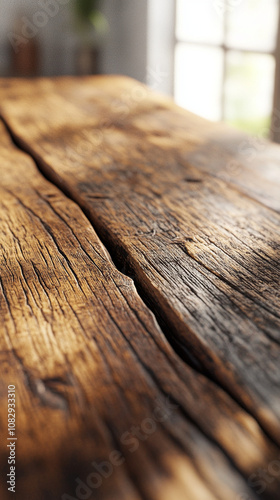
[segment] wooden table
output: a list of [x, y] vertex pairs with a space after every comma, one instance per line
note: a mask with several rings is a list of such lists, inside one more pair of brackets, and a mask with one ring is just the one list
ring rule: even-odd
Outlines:
[[[212, 124], [185, 111], [135, 81], [121, 77], [98, 77], [78, 79], [0, 80], [0, 218], [1, 224], [0, 239], [1, 473], [0, 498], [27, 500], [248, 500], [280, 498], [280, 166], [280, 147], [248, 136], [219, 124]], [[8, 492], [7, 475], [11, 470], [7, 460], [16, 445], [16, 493]], [[13, 395], [8, 409], [8, 386], [15, 386], [16, 440], [8, 434], [8, 413], [13, 430]]]

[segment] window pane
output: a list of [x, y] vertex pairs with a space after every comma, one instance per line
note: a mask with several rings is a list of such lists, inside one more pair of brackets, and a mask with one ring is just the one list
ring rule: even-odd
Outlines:
[[229, 46], [233, 48], [242, 48], [252, 50], [274, 51], [276, 45], [276, 41], [278, 18], [278, 0], [240, 0], [237, 5], [228, 10], [227, 19], [227, 37], [226, 41]]
[[175, 99], [178, 104], [187, 109], [199, 115], [212, 120], [221, 120], [221, 114], [222, 77], [223, 73], [223, 54], [221, 49], [200, 47], [179, 43], [176, 48], [175, 59]]
[[240, 128], [249, 132], [265, 134], [264, 128], [269, 127], [270, 117], [272, 109], [274, 78], [275, 64], [273, 56], [267, 55], [246, 54], [237, 52], [230, 51], [227, 56], [227, 73], [225, 95], [226, 100], [225, 107], [225, 114], [226, 120]]
[[194, 41], [221, 44], [223, 41], [223, 18], [219, 15], [214, 7], [212, 0], [177, 0], [177, 9], [176, 30], [177, 38], [182, 41]]

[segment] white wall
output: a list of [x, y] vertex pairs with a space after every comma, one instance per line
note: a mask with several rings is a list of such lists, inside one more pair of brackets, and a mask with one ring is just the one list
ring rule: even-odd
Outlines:
[[106, 73], [118, 73], [133, 77], [143, 82], [146, 80], [147, 62], [147, 28], [148, 6], [148, 0], [104, 0], [104, 6], [103, 10], [110, 24], [110, 34], [104, 48], [104, 60], [103, 71]]

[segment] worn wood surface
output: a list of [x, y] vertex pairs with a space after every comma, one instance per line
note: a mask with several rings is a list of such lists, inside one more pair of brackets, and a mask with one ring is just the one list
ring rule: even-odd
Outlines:
[[[86, 79], [83, 85], [72, 80], [42, 81], [31, 95], [32, 83], [22, 84], [22, 91], [11, 82], [4, 94], [6, 98], [2, 107], [2, 114], [16, 137], [40, 163], [42, 170], [84, 208], [104, 241], [112, 250], [120, 264], [126, 265], [155, 311], [165, 323], [171, 337], [201, 370], [205, 370], [222, 385], [252, 413], [271, 436], [279, 442], [279, 400], [275, 395], [279, 390], [280, 331], [279, 292], [279, 227], [280, 215], [263, 204], [272, 194], [261, 178], [273, 183], [274, 206], [280, 199], [280, 171], [276, 167], [266, 176], [266, 165], [257, 168], [259, 179], [245, 166], [239, 182], [243, 186], [241, 190], [234, 184], [213, 175], [213, 166], [220, 155], [209, 151], [209, 172], [205, 172], [199, 161], [207, 136], [211, 137], [212, 125], [180, 110], [163, 98], [155, 97], [143, 87], [130, 80], [98, 78], [94, 81]], [[266, 143], [267, 152], [274, 148]]]
[[[273, 150], [276, 159], [267, 175], [260, 160], [266, 151], [256, 152], [257, 175], [250, 184], [248, 157], [239, 177], [225, 178], [215, 166], [221, 159], [221, 151], [234, 163], [240, 154], [230, 141], [230, 134], [183, 111], [129, 79], [117, 78], [73, 79], [0, 82], [0, 113], [17, 143], [33, 157], [52, 185], [40, 174], [30, 157], [17, 150], [1, 125], [0, 164], [1, 346], [1, 420], [5, 435], [7, 384], [16, 383], [18, 398], [18, 497], [22, 500], [29, 498], [31, 489], [34, 500], [56, 499], [67, 493], [75, 498], [75, 477], [86, 478], [92, 471], [91, 462], [106, 462], [112, 450], [120, 450], [125, 459], [90, 497], [96, 499], [190, 500], [279, 498], [279, 478], [265, 481], [264, 491], [252, 483], [252, 473], [256, 482], [260, 469], [267, 471], [273, 460], [279, 459], [279, 342], [280, 338], [279, 287], [279, 172], [276, 161], [279, 150], [266, 143], [267, 156]], [[148, 435], [141, 435], [139, 448], [134, 452], [122, 438], [152, 416], [158, 404], [173, 406], [171, 414]], [[6, 441], [0, 456], [6, 474]], [[95, 232], [93, 226], [111, 253], [114, 264]], [[149, 308], [156, 314], [167, 340], [158, 326]], [[1, 498], [5, 498], [6, 485], [2, 482]], [[207, 152], [207, 140], [216, 146]], [[168, 339], [181, 356], [175, 354]]]
[[[118, 272], [80, 209], [40, 175], [32, 161], [13, 147], [1, 125], [1, 238], [1, 355], [3, 363], [1, 382], [1, 419], [5, 433], [7, 416], [5, 400], [8, 384], [16, 384], [17, 404], [17, 498], [29, 499], [31, 490], [34, 500], [62, 498], [63, 493], [75, 495], [75, 478], [80, 477], [84, 482], [91, 470], [91, 461], [101, 463], [108, 460], [113, 449], [121, 451], [126, 461], [92, 494], [92, 498], [142, 498], [202, 498], [235, 498], [238, 491], [249, 492], [243, 478], [277, 457], [278, 451], [263, 434], [254, 420], [211, 382], [187, 366], [175, 355], [156, 325], [152, 316], [137, 295], [131, 280]], [[150, 434], [153, 424], [147, 425], [147, 434], [140, 432], [139, 449], [135, 450], [138, 438], [127, 434], [151, 417], [158, 405], [170, 415]], [[7, 473], [5, 446], [1, 454], [2, 474]], [[3, 476], [1, 498], [5, 498], [5, 481]], [[232, 468], [226, 456], [234, 462], [240, 474]]]

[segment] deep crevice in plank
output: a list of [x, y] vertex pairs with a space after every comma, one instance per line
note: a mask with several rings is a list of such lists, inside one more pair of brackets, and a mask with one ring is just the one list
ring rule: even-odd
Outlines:
[[182, 344], [178, 340], [172, 333], [172, 325], [168, 325], [166, 321], [161, 317], [160, 313], [154, 305], [151, 299], [142, 286], [136, 274], [133, 269], [129, 264], [129, 256], [126, 256], [122, 248], [117, 249], [111, 242], [110, 239], [105, 237], [103, 233], [98, 227], [87, 210], [82, 207], [65, 185], [57, 181], [58, 180], [44, 169], [43, 162], [37, 159], [29, 147], [20, 139], [15, 134], [3, 117], [1, 117], [4, 124], [14, 145], [19, 149], [30, 156], [36, 165], [42, 176], [61, 190], [63, 194], [73, 202], [78, 205], [92, 226], [98, 237], [108, 253], [111, 260], [116, 268], [119, 272], [133, 281], [138, 294], [144, 303], [153, 314], [158, 324], [160, 329], [178, 356], [190, 366], [194, 369], [206, 375], [207, 373], [200, 361]]
[[[202, 374], [214, 383], [226, 393], [244, 410], [256, 420], [270, 441], [274, 441], [257, 417], [230, 388], [226, 382], [224, 385], [220, 377], [214, 375], [203, 363], [199, 358], [195, 356], [194, 350], [190, 350], [185, 342], [180, 343], [177, 330], [172, 321], [168, 316], [163, 316], [161, 309], [157, 303], [157, 299], [153, 297], [152, 292], [147, 291], [141, 282], [141, 278], [135, 270], [129, 254], [124, 249], [113, 242], [111, 234], [100, 223], [97, 218], [94, 219], [93, 214], [79, 203], [77, 199], [58, 176], [50, 168], [44, 161], [35, 154], [31, 147], [14, 132], [4, 118], [1, 117], [9, 133], [11, 139], [15, 146], [32, 158], [42, 176], [54, 185], [61, 190], [61, 192], [79, 207], [87, 218], [108, 253], [109, 257], [119, 272], [133, 280], [136, 289], [139, 296], [144, 303], [154, 316], [159, 328], [178, 357], [193, 369]], [[270, 496], [265, 495], [260, 498], [271, 500]], [[219, 443], [214, 443], [221, 449]], [[221, 451], [227, 455], [225, 449]], [[196, 426], [200, 428], [198, 424], [194, 422]], [[208, 353], [204, 353], [206, 357]], [[200, 429], [204, 434], [204, 430]]]

